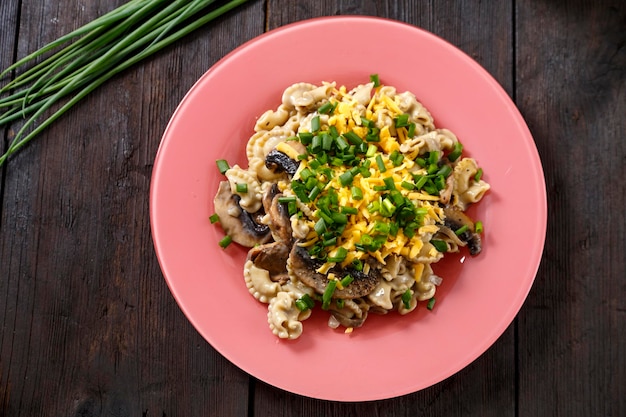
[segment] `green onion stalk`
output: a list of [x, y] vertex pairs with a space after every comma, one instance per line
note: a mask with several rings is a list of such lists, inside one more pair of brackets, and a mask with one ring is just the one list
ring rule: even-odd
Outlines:
[[[78, 102], [112, 77], [247, 1], [243, 0], [222, 1], [215, 5], [216, 0], [131, 0], [121, 6], [48, 44], [11, 65], [0, 73], [0, 82], [15, 72], [20, 74], [0, 87], [0, 127], [4, 127], [17, 120], [26, 120], [0, 158], [0, 166], [47, 127]], [[63, 104], [35, 127], [35, 121], [63, 99]]]

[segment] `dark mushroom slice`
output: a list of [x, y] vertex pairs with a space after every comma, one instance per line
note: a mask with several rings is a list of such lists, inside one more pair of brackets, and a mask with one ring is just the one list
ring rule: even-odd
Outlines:
[[264, 195], [262, 201], [265, 212], [269, 212], [274, 197], [281, 193], [277, 183], [273, 183], [267, 190]]
[[462, 211], [452, 207], [445, 207], [444, 212], [445, 216], [444, 225], [448, 227], [455, 232], [464, 226], [467, 226], [467, 230], [457, 235], [459, 239], [467, 244], [470, 254], [474, 256], [479, 254], [482, 249], [482, 241], [480, 235], [474, 231], [475, 227], [473, 220]]
[[265, 160], [265, 164], [268, 169], [276, 173], [286, 172], [290, 177], [294, 175], [297, 170], [299, 166], [300, 162], [295, 160], [291, 158], [286, 154], [276, 149], [272, 149], [267, 155]]
[[268, 226], [259, 222], [264, 214], [262, 211], [255, 213], [249, 213], [241, 208], [239, 204], [240, 197], [231, 192], [229, 181], [222, 181], [214, 198], [214, 204], [215, 212], [219, 217], [220, 224], [225, 233], [232, 238], [232, 240], [246, 247], [250, 247], [268, 242], [272, 237]]
[[[296, 243], [292, 247], [289, 258], [289, 265], [292, 273], [305, 284], [311, 287], [319, 294], [323, 294], [328, 282], [327, 275], [316, 272], [325, 262], [311, 257], [305, 247], [300, 246]], [[381, 280], [382, 276], [378, 269], [372, 267], [367, 274], [352, 268], [344, 268], [334, 267], [328, 271], [334, 273], [339, 280], [343, 279], [348, 274], [352, 276], [353, 280], [350, 284], [342, 289], [337, 288], [333, 294], [333, 298], [342, 299], [352, 299], [365, 296], [373, 291]]]
[[270, 220], [269, 226], [273, 236], [276, 241], [284, 242], [286, 244], [290, 246], [293, 244], [293, 232], [287, 206], [286, 204], [280, 202], [279, 199], [283, 194], [279, 194], [274, 197], [268, 213]]
[[274, 183], [265, 193], [263, 197], [263, 206], [265, 211], [269, 216], [270, 221], [269, 221], [268, 225], [275, 241], [279, 241], [291, 246], [293, 240], [291, 222], [286, 203], [280, 203], [279, 199], [282, 195], [276, 183]]
[[268, 271], [271, 279], [282, 284], [286, 283], [289, 278], [286, 265], [291, 249], [290, 247], [280, 242], [272, 242], [250, 248], [247, 258], [253, 262], [255, 266]]

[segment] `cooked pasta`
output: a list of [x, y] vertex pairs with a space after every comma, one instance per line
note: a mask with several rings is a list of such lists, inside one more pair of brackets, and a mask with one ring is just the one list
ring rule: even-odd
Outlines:
[[214, 198], [216, 213], [220, 213], [220, 223], [230, 240], [251, 248], [242, 271], [247, 288], [257, 301], [268, 304], [268, 323], [272, 332], [280, 338], [294, 339], [301, 335], [304, 321], [318, 305], [329, 314], [329, 327], [343, 326], [349, 332], [363, 325], [369, 313], [384, 314], [393, 311], [406, 315], [424, 301], [432, 309], [436, 292], [443, 278], [434, 274], [432, 266], [450, 252], [459, 252], [466, 246], [472, 256], [481, 252], [481, 227], [464, 213], [470, 205], [479, 202], [490, 188], [475, 160], [462, 156], [463, 145], [452, 131], [436, 126], [430, 113], [411, 92], [397, 93], [396, 87], [380, 85], [376, 75], [370, 82], [348, 89], [333, 82], [292, 84], [283, 91], [280, 105], [261, 114], [246, 145], [247, 167], [234, 166], [223, 171], [225, 178]]

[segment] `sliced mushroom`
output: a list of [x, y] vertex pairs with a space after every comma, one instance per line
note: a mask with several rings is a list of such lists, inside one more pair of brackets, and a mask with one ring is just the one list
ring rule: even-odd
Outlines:
[[[299, 246], [297, 243], [293, 245], [289, 258], [289, 265], [292, 273], [305, 284], [315, 289], [317, 293], [323, 294], [328, 282], [327, 275], [316, 272], [325, 262], [311, 257], [306, 248]], [[352, 299], [362, 297], [372, 292], [376, 287], [382, 278], [380, 271], [376, 268], [371, 268], [367, 274], [352, 268], [344, 268], [334, 267], [328, 271], [335, 274], [339, 280], [349, 274], [354, 280], [347, 286], [342, 289], [337, 288], [333, 294], [333, 298], [344, 299]]]
[[290, 247], [280, 242], [272, 242], [266, 244], [253, 247], [248, 253], [248, 259], [252, 261], [256, 267], [266, 270], [269, 272], [271, 280], [283, 284], [289, 279], [286, 266], [290, 251]]
[[456, 232], [457, 230], [466, 225], [468, 226], [466, 231], [458, 235], [459, 239], [467, 244], [470, 254], [474, 256], [479, 254], [482, 249], [482, 243], [480, 235], [474, 232], [475, 228], [473, 220], [463, 212], [455, 208], [449, 206], [444, 208], [444, 213], [446, 217], [443, 224]]
[[269, 227], [275, 241], [282, 242], [290, 247], [293, 241], [291, 221], [286, 204], [281, 203], [279, 199], [282, 195], [276, 183], [274, 183], [266, 192], [263, 198], [263, 206], [269, 218], [264, 221]]
[[275, 173], [286, 172], [290, 177], [294, 175], [297, 170], [299, 166], [300, 162], [295, 160], [291, 158], [286, 154], [276, 149], [272, 149], [267, 155], [265, 160], [265, 164], [268, 169]]
[[262, 211], [252, 214], [242, 209], [238, 203], [239, 197], [231, 192], [229, 181], [222, 181], [214, 198], [215, 213], [219, 216], [221, 226], [226, 234], [230, 236], [232, 240], [246, 247], [250, 247], [268, 242], [272, 237], [268, 226], [260, 223], [260, 220], [263, 215]]

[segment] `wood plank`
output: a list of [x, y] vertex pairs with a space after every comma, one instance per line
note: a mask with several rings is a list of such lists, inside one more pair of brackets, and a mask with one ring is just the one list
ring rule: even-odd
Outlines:
[[[247, 416], [248, 376], [228, 362], [205, 342], [183, 316], [163, 280], [152, 248], [148, 212], [149, 186], [153, 160], [165, 125], [184, 94], [211, 65], [243, 41], [263, 32], [263, 3], [251, 2], [152, 58], [143, 65], [123, 73], [92, 94], [9, 162], [3, 194], [0, 245], [0, 327], [0, 393], [1, 415], [217, 415]], [[123, 2], [119, 0], [104, 0], [83, 5], [69, 1], [21, 2], [20, 56]]]
[[[316, 400], [287, 393], [260, 382], [255, 385], [254, 402], [255, 415], [292, 416], [351, 415], [410, 416], [420, 415], [515, 416], [515, 340], [512, 325], [487, 352], [465, 369], [442, 382], [422, 391], [395, 399], [362, 403], [340, 403]], [[400, 20], [426, 29], [453, 43], [484, 66], [503, 86], [512, 95], [513, 87], [512, 20], [513, 15], [511, 2], [481, 2], [478, 6], [460, 1], [442, 2], [380, 1], [363, 2], [351, 1], [338, 2], [323, 1], [316, 4], [309, 2], [293, 2], [286, 0], [272, 0], [268, 6], [269, 13], [268, 22], [270, 29], [299, 20], [326, 15], [364, 14]]]
[[519, 319], [520, 392], [519, 416], [626, 416], [626, 399], [622, 388], [626, 380], [626, 311], [624, 278], [626, 274], [625, 225], [623, 211], [625, 203], [626, 148], [623, 138], [626, 126], [626, 7], [621, 1], [590, 1], [550, 2], [520, 1], [516, 3], [518, 19], [516, 91], [520, 108], [526, 116], [538, 146], [546, 172], [550, 218], [543, 261], [535, 285]]

